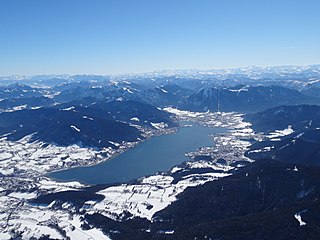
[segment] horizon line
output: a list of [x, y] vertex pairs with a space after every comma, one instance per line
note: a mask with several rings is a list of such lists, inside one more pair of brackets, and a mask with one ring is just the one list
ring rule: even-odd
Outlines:
[[109, 73], [104, 74], [92, 73], [77, 73], [73, 74], [69, 73], [54, 73], [32, 74], [18, 74], [4, 75], [0, 75], [0, 78], [13, 77], [21, 77], [20, 81], [21, 80], [26, 79], [33, 77], [48, 76], [54, 76], [59, 77], [64, 76], [68, 77], [73, 76], [94, 76], [111, 77], [131, 75], [143, 75], [155, 73], [161, 73], [161, 72], [165, 73], [176, 72], [197, 71], [201, 71], [206, 72], [211, 71], [215, 71], [220, 72], [218, 71], [235, 70], [242, 70], [251, 68], [266, 69], [270, 68], [299, 67], [310, 67], [319, 66], [320, 68], [320, 63], [315, 63], [311, 64], [302, 65], [290, 64], [276, 65], [260, 66], [254, 65], [239, 67], [216, 68], [192, 68], [170, 69], [159, 69], [151, 71], [134, 72], [120, 73]]

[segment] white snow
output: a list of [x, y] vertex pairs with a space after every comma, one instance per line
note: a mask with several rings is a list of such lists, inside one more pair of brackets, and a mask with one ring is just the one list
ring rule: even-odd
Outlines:
[[94, 149], [81, 147], [77, 145], [71, 145], [67, 147], [58, 146], [51, 144], [48, 145], [42, 142], [37, 141], [35, 142], [29, 142], [32, 136], [30, 135], [17, 141], [10, 141], [5, 137], [0, 139], [0, 147], [1, 151], [0, 156], [0, 172], [5, 175], [15, 174], [16, 176], [23, 175], [24, 177], [28, 176], [32, 176], [32, 177], [40, 175], [50, 171], [57, 170], [74, 166], [79, 166], [92, 164], [103, 161], [107, 157], [102, 157], [102, 153], [108, 156], [115, 154], [115, 150], [106, 148], [100, 151]]
[[168, 93], [169, 92], [161, 88], [158, 88], [164, 93]]
[[70, 107], [62, 109], [64, 111], [70, 111], [76, 108], [73, 106]]
[[[143, 178], [140, 184], [130, 185], [124, 184], [107, 188], [97, 193], [105, 196], [104, 200], [93, 205], [88, 211], [92, 213], [98, 211], [102, 214], [112, 218], [119, 216], [125, 211], [127, 211], [136, 216], [144, 217], [150, 220], [155, 213], [163, 209], [176, 200], [176, 196], [180, 193], [184, 191], [187, 187], [201, 185], [206, 182], [215, 180], [222, 177], [228, 176], [230, 174], [222, 173], [208, 173], [204, 174], [199, 174], [187, 176], [177, 183], [173, 184], [174, 179], [170, 176], [160, 175], [156, 175], [145, 178]], [[199, 177], [199, 180], [195, 180], [194, 177]]]
[[167, 124], [163, 122], [157, 123], [150, 122], [150, 123], [154, 128], [158, 129], [162, 129], [168, 127], [168, 125]]
[[247, 86], [244, 87], [240, 89], [227, 89], [231, 92], [237, 92], [238, 94], [242, 92], [246, 92], [249, 91]]
[[133, 94], [133, 92], [130, 88], [124, 87], [123, 90], [129, 92], [127, 93]]
[[42, 106], [39, 106], [35, 107], [31, 107], [32, 110], [40, 109], [41, 107]]
[[2, 110], [5, 112], [10, 112], [22, 110], [26, 108], [27, 108], [27, 104], [24, 105], [16, 106], [11, 109], [7, 110]]
[[174, 173], [180, 170], [181, 170], [183, 169], [178, 167], [174, 167], [171, 169], [171, 173]]
[[22, 239], [25, 240], [33, 238], [39, 239], [44, 233], [54, 239], [65, 239], [54, 226], [56, 226], [65, 231], [67, 236], [72, 240], [80, 240], [84, 239], [89, 240], [109, 240], [110, 238], [102, 233], [99, 229], [95, 229], [85, 230], [81, 229], [82, 222], [79, 215], [72, 215], [67, 211], [63, 209], [59, 210], [55, 209], [51, 209], [49, 207], [36, 206], [30, 205], [26, 203], [21, 205], [18, 199], [2, 196], [0, 199], [0, 203], [3, 209], [5, 209], [12, 214], [9, 220], [8, 225], [6, 225], [6, 221], [8, 220], [7, 215], [0, 214], [0, 239], [10, 239], [12, 230], [22, 233]]
[[165, 90], [161, 88], [160, 88], [162, 92], [167, 93], [169, 92]]
[[104, 87], [97, 85], [99, 86], [91, 86], [92, 89], [102, 89]]
[[294, 130], [293, 130], [291, 125], [289, 125], [286, 129], [282, 130], [277, 130], [274, 132], [273, 132], [266, 136], [266, 137], [271, 139], [273, 138], [277, 138], [288, 135], [294, 132]]
[[164, 233], [162, 234], [174, 234], [175, 231], [173, 230], [167, 230], [162, 232]]
[[179, 116], [185, 116], [196, 117], [202, 114], [203, 113], [198, 112], [194, 112], [186, 111], [181, 110], [170, 107], [166, 107], [168, 108], [163, 108], [164, 111], [166, 111], [170, 113], [172, 113]]
[[83, 116], [82, 118], [87, 119], [93, 121], [91, 120], [95, 120], [92, 118], [87, 116]]
[[139, 122], [140, 120], [140, 119], [136, 117], [133, 117], [129, 120]]
[[110, 83], [112, 85], [118, 86], [119, 82], [117, 81], [115, 81], [111, 80]]
[[262, 149], [252, 150], [248, 152], [251, 153], [265, 152], [272, 151], [270, 150], [274, 148], [274, 146], [271, 147], [267, 146], [269, 147], [260, 148]]
[[0, 172], [2, 174], [6, 176], [6, 175], [10, 175], [14, 173], [14, 167], [10, 167], [12, 168], [1, 169]]
[[13, 192], [11, 193], [7, 196], [16, 198], [21, 199], [31, 199], [37, 196], [38, 195], [34, 192], [30, 193], [24, 192]]
[[299, 223], [300, 226], [303, 226], [307, 224], [307, 223], [302, 220], [301, 214], [307, 211], [308, 210], [304, 210], [300, 212], [295, 214], [294, 216]]
[[52, 180], [48, 178], [42, 177], [37, 184], [38, 185], [40, 190], [45, 190], [51, 192], [55, 192], [71, 190], [76, 190], [85, 186], [85, 185], [75, 181], [67, 182], [59, 182]]
[[298, 138], [302, 137], [305, 133], [304, 132], [299, 134], [295, 137]]
[[109, 143], [117, 147], [121, 146], [119, 145], [121, 144], [116, 142], [110, 141], [108, 141]]
[[12, 154], [7, 152], [0, 152], [0, 159], [5, 160], [3, 159], [7, 159], [13, 156], [12, 155]]
[[73, 125], [70, 126], [70, 127], [78, 132], [80, 132], [80, 129]]
[[103, 232], [98, 229], [94, 228], [93, 229], [85, 230], [81, 229], [82, 220], [81, 222], [80, 217], [81, 216], [75, 215], [71, 221], [69, 221], [70, 223], [74, 228], [73, 230], [71, 229], [67, 232], [67, 236], [71, 238], [71, 239], [78, 240], [86, 239], [87, 240], [109, 240], [110, 238], [102, 233]]
[[12, 109], [15, 111], [25, 109], [27, 106], [26, 104], [24, 105], [17, 106]]

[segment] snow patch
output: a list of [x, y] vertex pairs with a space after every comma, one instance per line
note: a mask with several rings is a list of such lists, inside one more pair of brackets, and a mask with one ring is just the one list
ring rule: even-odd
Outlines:
[[108, 141], [109, 143], [117, 147], [118, 147], [122, 144], [116, 142]]
[[94, 119], [90, 117], [86, 116], [84, 116], [81, 118], [87, 119], [93, 121]]
[[240, 89], [227, 89], [231, 92], [237, 92], [239, 94], [241, 92], [248, 92], [249, 91], [247, 87], [244, 87]]
[[296, 213], [294, 216], [299, 223], [300, 226], [303, 226], [307, 224], [307, 223], [302, 220], [301, 214], [307, 212], [307, 210], [303, 210], [303, 211]]
[[70, 127], [78, 132], [80, 132], [80, 129], [73, 125], [70, 126]]
[[158, 129], [163, 129], [169, 126], [165, 123], [164, 122], [156, 123], [151, 122], [150, 124], [155, 128]]
[[133, 117], [129, 120], [139, 122], [140, 120], [140, 119], [136, 117]]
[[131, 94], [133, 94], [133, 91], [129, 88], [125, 87], [121, 89], [123, 89], [123, 90]]
[[277, 138], [285, 136], [293, 133], [295, 131], [293, 130], [291, 125], [289, 125], [286, 129], [282, 130], [277, 130], [274, 132], [273, 132], [266, 136], [266, 137], [271, 139], [273, 138]]
[[196, 117], [202, 114], [203, 113], [197, 112], [193, 112], [180, 110], [175, 108], [169, 107], [165, 108], [162, 109], [167, 112], [172, 113], [179, 116], [183, 116]]
[[73, 106], [70, 107], [62, 109], [64, 111], [70, 111], [75, 109], [75, 107]]
[[164, 93], [168, 93], [168, 91], [167, 91], [162, 88], [157, 86], [156, 88], [157, 88], [163, 92]]

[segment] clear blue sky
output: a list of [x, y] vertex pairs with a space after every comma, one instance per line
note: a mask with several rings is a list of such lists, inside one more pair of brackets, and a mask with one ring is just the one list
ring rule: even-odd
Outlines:
[[214, 69], [248, 66], [299, 65], [320, 63], [320, 0], [315, 0], [0, 0], [0, 75], [23, 74], [30, 75], [34, 74], [85, 73], [99, 74], [141, 72], [165, 69], [185, 69], [189, 68]]

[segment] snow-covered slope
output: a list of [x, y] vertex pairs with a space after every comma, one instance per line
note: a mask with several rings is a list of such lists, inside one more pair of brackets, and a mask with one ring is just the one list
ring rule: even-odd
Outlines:
[[[4, 240], [21, 234], [23, 240], [48, 234], [53, 238], [62, 239], [69, 237], [73, 239], [90, 239], [109, 238], [95, 228], [82, 228], [81, 225], [86, 225], [84, 218], [85, 214], [89, 215], [98, 213], [116, 220], [126, 219], [128, 215], [147, 218], [151, 220], [155, 213], [163, 209], [176, 200], [179, 193], [183, 192], [188, 187], [197, 186], [232, 174], [233, 170], [243, 165], [244, 162], [249, 161], [243, 154], [250, 144], [248, 140], [255, 136], [249, 124], [242, 121], [241, 115], [234, 113], [201, 113], [182, 111], [175, 109], [169, 108], [165, 110], [175, 113], [177, 119], [192, 121], [209, 126], [230, 128], [229, 132], [215, 137], [213, 146], [199, 149], [193, 153], [188, 153], [194, 160], [172, 168], [170, 171], [139, 179], [134, 183], [103, 187], [99, 187], [95, 190], [87, 190], [86, 186], [75, 182], [65, 183], [60, 183], [41, 176], [42, 174], [50, 171], [78, 165], [84, 165], [100, 161], [102, 155], [109, 156], [116, 154], [113, 149], [109, 148], [100, 151], [92, 149], [82, 148], [78, 146], [62, 147], [51, 145], [45, 145], [40, 142], [30, 143], [27, 138], [14, 142], [10, 141], [4, 137], [1, 141], [2, 151], [1, 155], [2, 159], [0, 169], [3, 174], [2, 178], [0, 195], [1, 205], [1, 236]], [[89, 198], [82, 204], [73, 197], [76, 191], [85, 199]], [[203, 159], [199, 156], [212, 156], [210, 161]], [[69, 198], [61, 197], [66, 194], [71, 194]], [[113, 234], [110, 228], [109, 236]], [[37, 200], [28, 201], [36, 197]]]

